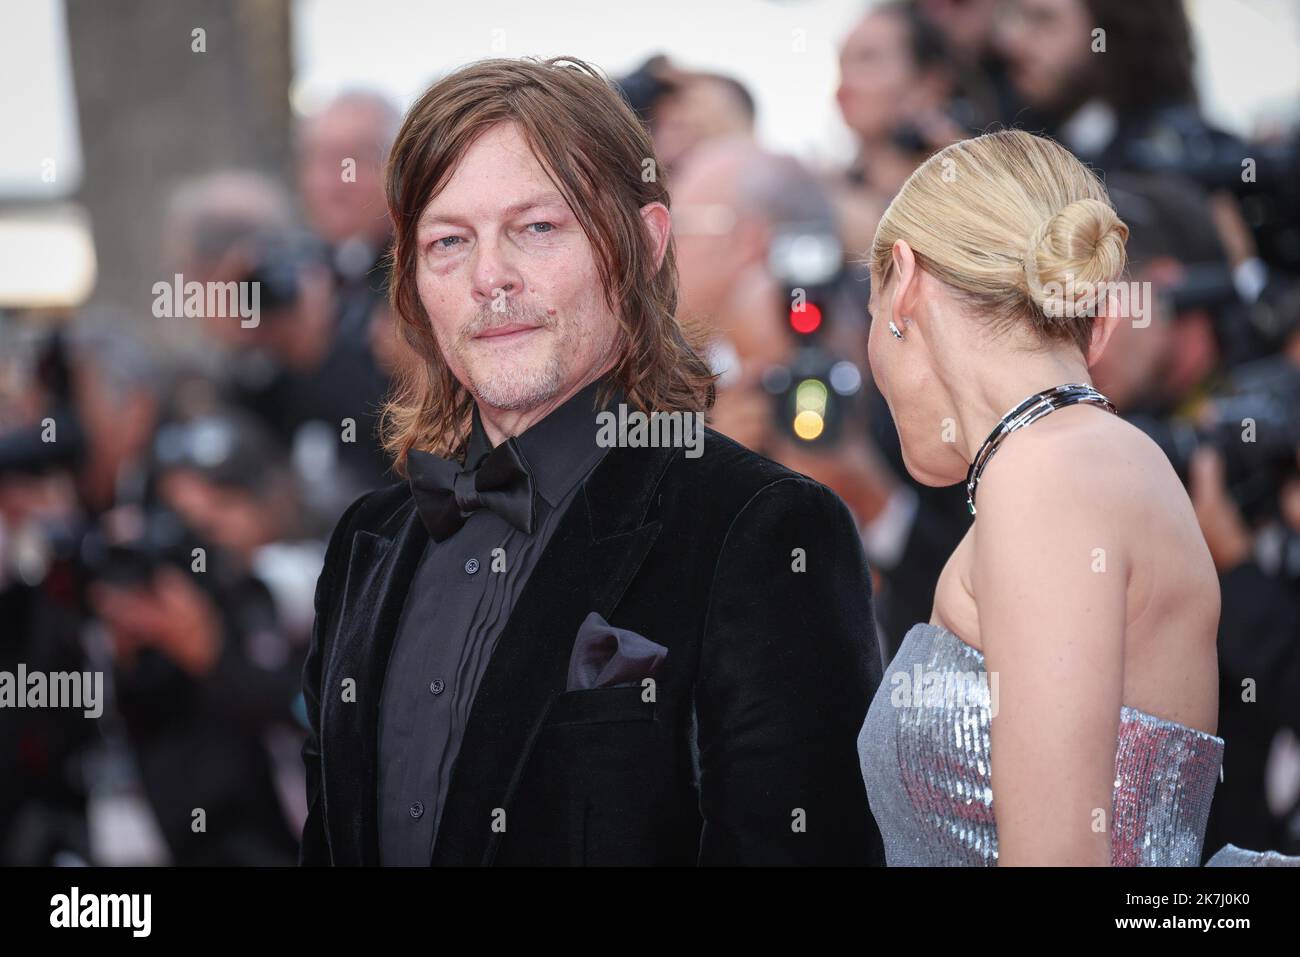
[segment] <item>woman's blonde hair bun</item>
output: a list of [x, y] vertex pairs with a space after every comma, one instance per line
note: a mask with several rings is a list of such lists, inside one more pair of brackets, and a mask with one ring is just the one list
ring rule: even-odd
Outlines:
[[884, 283], [892, 266], [892, 248], [900, 238], [910, 245], [921, 268], [944, 283], [997, 326], [1027, 323], [1043, 337], [1072, 341], [1086, 353], [1106, 285], [1123, 279], [1128, 228], [1116, 213], [1099, 178], [1087, 167], [1055, 141], [1019, 130], [1004, 130], [953, 143], [931, 157], [909, 177], [882, 217], [868, 258], [874, 283]]
[[1024, 293], [1037, 314], [1030, 317], [1037, 325], [1040, 318], [1047, 321], [1076, 315], [1089, 316], [1095, 312], [1098, 288], [1119, 278], [1125, 268], [1128, 228], [1109, 203], [1093, 198], [1083, 198], [1070, 203], [1040, 224], [1029, 237], [1023, 260]]

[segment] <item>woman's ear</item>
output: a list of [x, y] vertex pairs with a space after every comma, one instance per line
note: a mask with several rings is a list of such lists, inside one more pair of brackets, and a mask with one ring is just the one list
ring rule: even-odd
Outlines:
[[1086, 357], [1086, 363], [1089, 368], [1093, 367], [1100, 359], [1118, 322], [1122, 321], [1125, 317], [1119, 315], [1113, 311], [1109, 310], [1093, 319], [1091, 329], [1091, 337]]
[[919, 284], [919, 276], [915, 255], [905, 240], [896, 240], [891, 249], [892, 268], [897, 278], [897, 282], [888, 319], [892, 319], [901, 330], [904, 326], [904, 319], [914, 314]]

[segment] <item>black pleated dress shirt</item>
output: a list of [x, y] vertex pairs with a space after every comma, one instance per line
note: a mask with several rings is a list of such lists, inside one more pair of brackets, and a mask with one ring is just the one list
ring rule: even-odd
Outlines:
[[[382, 692], [379, 724], [378, 817], [381, 864], [428, 867], [451, 777], [479, 682], [522, 590], [560, 520], [584, 480], [607, 451], [597, 445], [596, 398], [602, 379], [584, 388], [542, 420], [515, 438], [535, 481], [533, 533], [521, 532], [487, 507], [474, 510], [459, 530], [439, 543], [429, 539], [404, 604]], [[465, 464], [473, 468], [493, 449], [475, 408]], [[622, 397], [618, 392], [605, 407], [614, 409]]]

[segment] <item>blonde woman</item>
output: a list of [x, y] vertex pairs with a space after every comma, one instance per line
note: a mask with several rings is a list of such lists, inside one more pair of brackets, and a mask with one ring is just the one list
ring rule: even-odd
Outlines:
[[[933, 487], [965, 482], [973, 524], [940, 575], [931, 620], [909, 630], [871, 705], [857, 742], [872, 811], [882, 831], [889, 865], [1197, 865], [1225, 742], [1216, 736], [1219, 588], [1215, 570], [1187, 496], [1164, 453], [1091, 387], [1088, 371], [1125, 315], [1106, 304], [1124, 274], [1127, 233], [1097, 178], [1060, 145], [1020, 131], [1003, 131], [952, 144], [913, 173], [883, 216], [869, 254], [873, 290], [869, 350], [873, 376], [895, 419], [907, 468], [916, 479]], [[1230, 846], [1220, 860], [1256, 857]]]

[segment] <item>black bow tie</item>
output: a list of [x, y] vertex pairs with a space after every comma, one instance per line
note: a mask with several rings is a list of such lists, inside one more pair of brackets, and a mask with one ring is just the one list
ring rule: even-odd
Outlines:
[[534, 479], [513, 437], [488, 453], [476, 468], [462, 469], [458, 462], [416, 449], [408, 450], [407, 465], [410, 486], [423, 523], [433, 540], [441, 542], [459, 530], [473, 510], [483, 507], [491, 509], [516, 528], [531, 534], [534, 517]]

